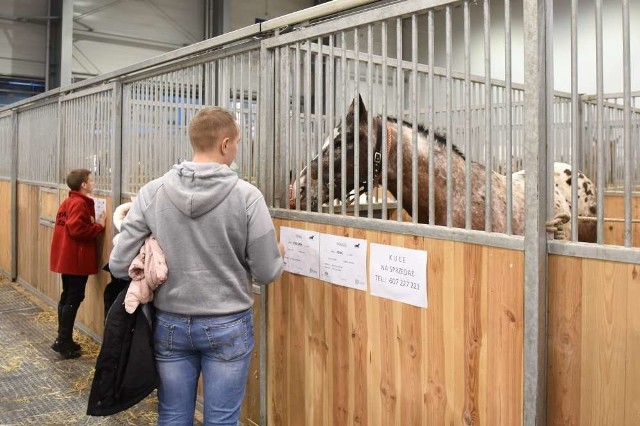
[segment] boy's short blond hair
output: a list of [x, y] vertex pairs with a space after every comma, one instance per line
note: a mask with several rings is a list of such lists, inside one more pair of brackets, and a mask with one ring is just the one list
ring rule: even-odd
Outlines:
[[234, 116], [225, 109], [218, 107], [210, 107], [202, 109], [189, 123], [189, 136], [191, 145], [195, 151], [207, 151], [214, 147], [216, 143], [226, 137], [233, 139], [238, 135], [238, 127]]

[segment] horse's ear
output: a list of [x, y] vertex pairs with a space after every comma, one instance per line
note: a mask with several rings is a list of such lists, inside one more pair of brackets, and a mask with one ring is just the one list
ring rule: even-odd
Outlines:
[[[360, 94], [358, 94], [359, 108], [359, 124], [366, 124], [367, 116], [367, 111], [364, 103]], [[347, 123], [353, 123], [354, 119], [355, 111], [355, 98], [351, 104], [348, 111], [347, 118]]]

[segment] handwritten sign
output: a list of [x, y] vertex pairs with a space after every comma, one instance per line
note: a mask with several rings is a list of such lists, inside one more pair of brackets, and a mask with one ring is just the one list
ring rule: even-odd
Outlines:
[[93, 198], [94, 202], [95, 214], [96, 221], [100, 216], [103, 212], [106, 212], [106, 200], [102, 198]]
[[319, 254], [320, 238], [318, 232], [309, 231], [286, 227], [280, 227], [280, 242], [285, 246], [286, 252], [284, 259], [284, 269], [289, 272], [311, 277], [314, 278], [319, 278]]
[[370, 257], [370, 267], [369, 274], [371, 293], [376, 296], [390, 299], [416, 306], [426, 308], [428, 303], [427, 296], [427, 252], [422, 250], [415, 250], [386, 245], [371, 244]]
[[367, 240], [336, 236], [328, 234], [320, 234], [320, 279], [331, 283], [365, 291], [367, 290], [366, 258], [367, 252]]

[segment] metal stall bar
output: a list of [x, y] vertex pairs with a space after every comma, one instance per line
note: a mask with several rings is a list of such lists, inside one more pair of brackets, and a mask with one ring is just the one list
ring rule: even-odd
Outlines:
[[[293, 97], [293, 122], [292, 124], [295, 144], [294, 151], [294, 169], [296, 176], [300, 176], [300, 162], [301, 158], [300, 153], [301, 128], [300, 117], [300, 71], [300, 44], [298, 41], [295, 46], [294, 80]], [[296, 210], [300, 209], [299, 193], [296, 197]]]
[[465, 83], [464, 90], [465, 116], [465, 128], [464, 132], [465, 144], [465, 153], [468, 153], [465, 157], [465, 198], [466, 202], [465, 209], [465, 229], [471, 229], [471, 174], [471, 116], [472, 112], [471, 107], [471, 81], [470, 79], [471, 69], [470, 30], [470, 20], [469, 1], [465, 1], [463, 13], [464, 25], [464, 41], [465, 63], [464, 79]]
[[123, 107], [122, 98], [123, 92], [122, 87], [122, 83], [116, 82], [113, 88], [113, 100], [111, 104], [111, 126], [112, 131], [111, 136], [111, 162], [112, 172], [111, 181], [112, 211], [122, 202], [122, 138]]
[[[333, 185], [334, 179], [334, 145], [332, 142], [335, 125], [335, 97], [334, 84], [336, 75], [335, 70], [334, 41], [334, 36], [332, 33], [329, 37], [329, 75], [328, 79], [329, 83], [327, 87], [328, 97], [328, 103], [329, 107], [327, 113], [329, 120], [330, 140], [329, 149], [331, 161], [329, 161], [329, 182], [330, 184], [328, 189], [330, 202], [329, 205], [329, 213], [334, 214], [335, 185]], [[322, 176], [318, 174], [318, 185], [323, 180]]]
[[359, 201], [360, 175], [359, 163], [360, 159], [359, 155], [360, 147], [359, 129], [360, 117], [360, 100], [359, 83], [360, 79], [359, 72], [360, 53], [359, 42], [359, 35], [358, 28], [354, 28], [354, 33], [354, 95], [353, 99], [354, 111], [354, 117], [353, 121], [355, 130], [354, 133], [354, 183], [356, 181], [354, 193], [354, 216], [359, 218], [360, 212], [360, 199]]
[[492, 232], [492, 173], [493, 169], [492, 164], [492, 112], [491, 67], [490, 44], [490, 0], [484, 0], [483, 7], [484, 29], [484, 59], [485, 81], [485, 113], [484, 117], [485, 123], [485, 162], [485, 225], [485, 231]]
[[[578, 27], [577, 16], [578, 0], [571, 0], [571, 156], [571, 167], [573, 174], [577, 176], [578, 170], [578, 146], [580, 142], [580, 134], [581, 126], [579, 110], [580, 99], [578, 93]], [[578, 241], [578, 179], [574, 177], [571, 181], [571, 217], [570, 221], [571, 225], [571, 241]]]
[[[368, 94], [368, 98], [371, 106], [368, 108], [367, 115], [367, 140], [370, 141], [373, 136], [373, 111], [373, 86], [374, 82], [373, 71], [374, 66], [373, 61], [373, 25], [369, 24], [367, 27], [367, 46], [368, 50], [367, 59], [367, 72]], [[367, 216], [370, 220], [373, 216], [373, 190], [374, 186], [373, 177], [373, 164], [374, 160], [373, 155], [373, 148], [372, 144], [368, 143], [367, 156], [368, 171], [367, 176], [367, 201], [368, 203]]]
[[[303, 79], [304, 83], [304, 104], [305, 126], [305, 135], [304, 139], [305, 153], [305, 164], [307, 165], [311, 164], [312, 156], [311, 120], [311, 49], [311, 41], [307, 39], [306, 44], [304, 63], [304, 75]], [[307, 166], [306, 183], [307, 192], [310, 188], [310, 167]], [[306, 202], [306, 211], [311, 213], [311, 202]], [[307, 195], [307, 201], [310, 199]]]
[[387, 203], [388, 199], [387, 193], [388, 189], [388, 138], [386, 137], [387, 131], [387, 88], [388, 80], [387, 71], [388, 54], [387, 49], [388, 45], [387, 30], [387, 21], [382, 21], [381, 26], [382, 71], [381, 73], [382, 77], [382, 139], [381, 143], [382, 165], [382, 209], [381, 218], [385, 221], [388, 217], [388, 207]]
[[[445, 10], [445, 23], [446, 43], [445, 52], [446, 72], [445, 92], [446, 128], [447, 139], [446, 150], [446, 179], [447, 209], [446, 222], [448, 227], [453, 227], [453, 187], [452, 164], [453, 128], [452, 117], [452, 80], [451, 76], [452, 70], [452, 12], [451, 6], [447, 6]], [[430, 151], [430, 157], [434, 157], [433, 151]]]
[[547, 96], [548, 84], [546, 76], [546, 48], [547, 0], [523, 0], [525, 107], [527, 111], [524, 122], [525, 126], [524, 163], [526, 172], [525, 181], [526, 203], [525, 218], [524, 268], [525, 272], [524, 285], [524, 426], [546, 425], [546, 350], [547, 328], [546, 316], [547, 308], [546, 298], [547, 284], [547, 249], [545, 229], [547, 199], [546, 150], [547, 117], [545, 109], [549, 106]]
[[[317, 144], [316, 151], [318, 154], [318, 158], [322, 155], [322, 151], [324, 127], [322, 120], [323, 113], [322, 115], [323, 106], [321, 102], [323, 90], [322, 85], [324, 75], [323, 70], [323, 64], [324, 58], [322, 52], [322, 38], [318, 38], [317, 41], [316, 66], [315, 70], [316, 74], [314, 96], [315, 94], [316, 144]], [[322, 181], [319, 177], [316, 181], [317, 189], [317, 212], [322, 213], [323, 188]], [[318, 176], [322, 176], [322, 162], [318, 160]], [[307, 195], [307, 201], [309, 204], [309, 198]]]
[[[348, 107], [347, 90], [348, 64], [346, 54], [347, 49], [346, 32], [342, 31], [340, 34], [341, 38], [341, 72], [341, 89], [338, 101], [342, 108], [341, 129], [341, 134], [343, 139], [347, 133], [347, 111]], [[340, 174], [341, 214], [346, 216], [347, 199], [346, 180], [346, 151], [344, 141], [341, 149]], [[332, 156], [332, 162], [335, 157]]]
[[[427, 108], [429, 112], [428, 129], [429, 127], [428, 140], [428, 153], [434, 153], [435, 114], [434, 107], [434, 82], [435, 60], [435, 33], [434, 14], [433, 10], [428, 10], [428, 61], [430, 69], [428, 83], [428, 97]], [[429, 218], [427, 222], [431, 225], [435, 225], [435, 175], [434, 171], [435, 167], [434, 155], [429, 155], [428, 176]]]
[[[260, 77], [258, 81], [258, 103], [257, 114], [260, 130], [257, 136], [258, 140], [258, 149], [255, 157], [258, 162], [258, 183], [263, 183], [265, 190], [265, 197], [273, 206], [274, 194], [274, 176], [275, 172], [274, 165], [276, 160], [273, 151], [269, 149], [272, 138], [275, 133], [274, 122], [274, 108], [277, 104], [276, 96], [274, 92], [275, 84], [274, 74], [275, 68], [274, 58], [275, 54], [262, 45], [260, 51], [259, 63], [260, 67]], [[260, 292], [260, 308], [261, 312], [259, 324], [260, 339], [259, 350], [260, 425], [266, 425], [268, 405], [267, 396], [267, 340], [268, 289], [261, 287]]]
[[512, 159], [513, 155], [513, 118], [512, 88], [511, 61], [511, 15], [510, 0], [504, 0], [504, 7], [505, 33], [505, 95], [506, 109], [505, 113], [506, 151], [506, 213], [507, 222], [506, 231], [507, 235], [512, 235], [513, 208], [512, 169], [513, 163]]
[[622, 0], [622, 6], [623, 28], [623, 90], [624, 116], [623, 120], [624, 126], [624, 169], [625, 173], [624, 184], [624, 243], [625, 247], [632, 247], [632, 200], [631, 195], [633, 187], [632, 172], [633, 174], [632, 163], [634, 157], [633, 150], [631, 128], [631, 76], [630, 53], [630, 11], [629, 0]]
[[596, 232], [597, 238], [596, 242], [600, 245], [604, 243], [604, 205], [605, 171], [605, 155], [604, 132], [603, 120], [604, 118], [604, 104], [603, 95], [604, 91], [603, 84], [603, 39], [602, 16], [602, 0], [596, 0], [595, 4], [596, 10], [595, 18], [596, 20], [596, 82], [597, 86], [596, 115], [596, 141], [597, 151], [596, 156], [597, 160], [596, 173], [597, 203], [597, 225]]
[[399, 223], [403, 221], [402, 215], [403, 197], [403, 139], [402, 134], [403, 112], [404, 72], [402, 66], [403, 57], [402, 22], [402, 16], [396, 19], [396, 55], [397, 59], [396, 78], [396, 105], [397, 111], [396, 132], [396, 171], [397, 178], [396, 187], [396, 219]]
[[13, 282], [17, 279], [18, 261], [18, 234], [17, 229], [18, 225], [17, 186], [19, 161], [18, 148], [19, 150], [18, 141], [18, 112], [14, 110], [11, 114], [12, 125], [11, 162], [11, 195], [10, 193], [11, 205], [10, 221], [11, 225], [11, 256], [10, 277]]
[[417, 16], [415, 13], [411, 15], [412, 54], [412, 70], [411, 74], [412, 80], [411, 86], [412, 90], [411, 97], [411, 110], [412, 132], [412, 204], [411, 209], [412, 223], [417, 224], [419, 215], [418, 202], [418, 116], [419, 112], [418, 97], [418, 72], [417, 68], [418, 54], [418, 39]]

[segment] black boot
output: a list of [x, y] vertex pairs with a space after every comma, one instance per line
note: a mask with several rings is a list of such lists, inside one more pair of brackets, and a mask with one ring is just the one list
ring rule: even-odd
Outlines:
[[80, 357], [80, 346], [72, 340], [73, 327], [78, 308], [78, 306], [70, 305], [59, 305], [58, 309], [59, 313], [58, 336], [56, 340], [50, 348], [59, 353], [63, 359], [68, 359]]

